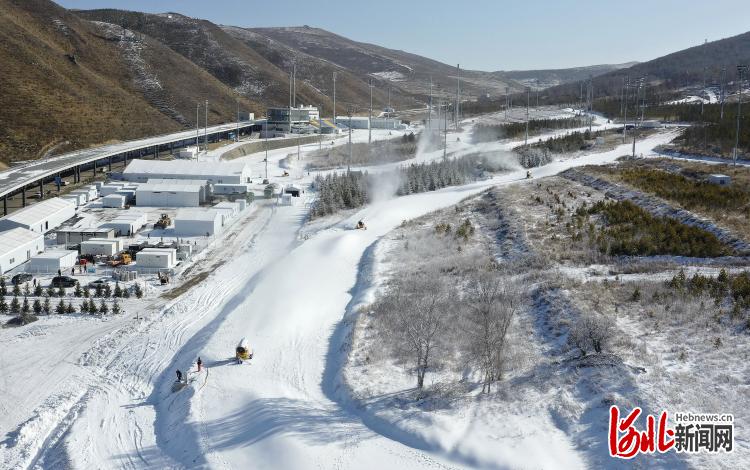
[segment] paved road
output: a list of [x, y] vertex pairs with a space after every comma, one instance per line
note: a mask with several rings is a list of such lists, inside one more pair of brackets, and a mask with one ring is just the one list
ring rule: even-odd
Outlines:
[[[15, 166], [7, 170], [0, 172], [0, 197], [19, 190], [23, 187], [36, 182], [41, 178], [47, 178], [81, 164], [85, 164], [129, 151], [136, 151], [158, 145], [165, 145], [183, 140], [194, 139], [196, 134], [195, 129], [171, 134], [163, 135], [80, 150], [43, 160], [31, 161], [25, 164]], [[236, 130], [237, 123], [229, 123], [208, 128], [208, 135]], [[252, 126], [255, 122], [250, 121], [239, 124], [242, 129]], [[200, 130], [202, 136], [204, 130]]]

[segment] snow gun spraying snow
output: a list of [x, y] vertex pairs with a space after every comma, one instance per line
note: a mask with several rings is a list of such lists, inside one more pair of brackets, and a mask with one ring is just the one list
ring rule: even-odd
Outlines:
[[236, 357], [238, 364], [241, 364], [243, 361], [252, 359], [253, 355], [252, 351], [246, 339], [247, 338], [242, 338], [236, 349], [235, 357]]

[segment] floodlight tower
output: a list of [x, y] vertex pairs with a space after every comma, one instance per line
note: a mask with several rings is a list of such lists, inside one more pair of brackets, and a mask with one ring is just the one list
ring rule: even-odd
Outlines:
[[335, 128], [337, 124], [336, 121], [336, 82], [337, 74], [334, 70], [333, 75], [333, 122]]
[[369, 81], [370, 97], [369, 117], [368, 126], [369, 132], [368, 139], [368, 143], [371, 144], [372, 140], [372, 117], [373, 95], [373, 87], [372, 80], [370, 77]]
[[734, 146], [733, 162], [736, 167], [738, 156], [738, 151], [740, 128], [741, 111], [742, 97], [742, 89], [743, 75], [748, 69], [748, 65], [737, 65], [738, 75], [738, 106], [737, 115], [735, 147]]
[[529, 108], [530, 92], [530, 88], [528, 85], [526, 88], [527, 100], [526, 113], [526, 117], [525, 138], [524, 145], [528, 145], [529, 123]]
[[457, 64], [457, 77], [456, 100], [456, 104], [454, 112], [454, 120], [456, 132], [458, 129], [459, 114], [460, 102], [460, 64]]

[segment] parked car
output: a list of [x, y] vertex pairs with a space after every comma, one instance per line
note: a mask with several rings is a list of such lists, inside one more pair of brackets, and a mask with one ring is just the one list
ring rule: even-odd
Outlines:
[[100, 279], [93, 281], [89, 283], [89, 287], [94, 288], [98, 286], [104, 287], [109, 282], [107, 278], [100, 278]]
[[33, 277], [33, 275], [28, 273], [21, 273], [14, 275], [11, 280], [12, 285], [17, 285], [24, 284], [24, 283], [32, 281]]
[[77, 281], [73, 278], [68, 276], [55, 276], [51, 282], [51, 287], [61, 287], [65, 288], [70, 287], [75, 287]]

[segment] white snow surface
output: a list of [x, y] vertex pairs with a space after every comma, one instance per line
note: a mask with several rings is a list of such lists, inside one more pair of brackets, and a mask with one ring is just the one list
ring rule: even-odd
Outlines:
[[[404, 220], [453, 205], [494, 185], [524, 182], [526, 170], [514, 170], [483, 181], [433, 192], [381, 200], [332, 221], [324, 228], [300, 236], [309, 206], [305, 204], [249, 212], [204, 261], [209, 264], [220, 260], [207, 278], [175, 300], [157, 299], [141, 309], [144, 319], [136, 320], [129, 314], [108, 321], [59, 317], [18, 329], [0, 330], [2, 391], [11, 391], [18, 401], [5, 401], [0, 427], [7, 432], [0, 444], [0, 468], [366, 468], [567, 468], [584, 466], [581, 456], [564, 434], [549, 427], [548, 421], [523, 413], [479, 421], [433, 423], [428, 429], [409, 422], [397, 426], [369, 415], [353, 405], [340, 383], [340, 369], [345, 359], [343, 317], [366, 299], [370, 281], [359, 276], [365, 251]], [[532, 170], [535, 178], [552, 175], [574, 166], [610, 162], [630, 151], [630, 143], [610, 151], [557, 162]], [[663, 132], [637, 143], [636, 152], [650, 156], [654, 147], [671, 141], [675, 132]], [[545, 439], [522, 439], [515, 448], [478, 446], [475, 436], [509, 445], [522, 425], [525, 432]], [[256, 357], [240, 366], [232, 360], [238, 340], [247, 337]], [[458, 155], [473, 151], [466, 132], [459, 134], [461, 141], [449, 141], [449, 152]], [[189, 384], [177, 392], [172, 391], [176, 369], [189, 370]], [[282, 149], [268, 152], [273, 174], [280, 174], [279, 162], [291, 149]], [[262, 174], [263, 152], [242, 158], [253, 166], [253, 174]], [[294, 167], [290, 179], [307, 185], [314, 176]], [[443, 151], [419, 155], [418, 162], [440, 158]], [[503, 143], [486, 146], [483, 150], [505, 150], [513, 144]], [[45, 364], [45, 349], [58, 358], [54, 366]], [[367, 230], [350, 230], [360, 218], [367, 222]], [[193, 361], [201, 355], [205, 368], [199, 374]], [[356, 132], [354, 141], [367, 141], [367, 131]], [[319, 148], [317, 143], [303, 146], [304, 152]], [[396, 137], [384, 131], [375, 138]]]

